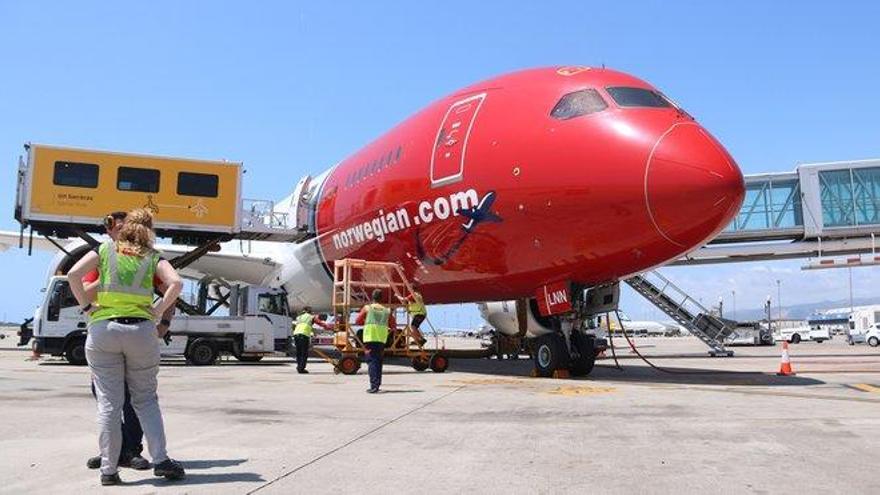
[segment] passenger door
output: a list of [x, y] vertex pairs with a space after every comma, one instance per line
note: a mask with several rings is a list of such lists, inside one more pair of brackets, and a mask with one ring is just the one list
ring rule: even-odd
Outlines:
[[436, 137], [432, 153], [430, 168], [431, 187], [435, 188], [462, 180], [463, 176], [468, 140], [479, 110], [487, 94], [481, 93], [454, 102], [448, 109], [442, 121]]

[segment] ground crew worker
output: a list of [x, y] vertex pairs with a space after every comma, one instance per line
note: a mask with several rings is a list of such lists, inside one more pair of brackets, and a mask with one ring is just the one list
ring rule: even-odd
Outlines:
[[[167, 455], [163, 420], [157, 397], [157, 377], [160, 358], [155, 320], [174, 304], [182, 288], [180, 277], [168, 261], [162, 260], [153, 248], [152, 214], [144, 209], [137, 209], [127, 215], [117, 240], [103, 243], [97, 253], [90, 251], [75, 264], [68, 274], [70, 287], [81, 308], [90, 318], [86, 348], [86, 357], [93, 376], [98, 402], [99, 441], [101, 452], [101, 485], [114, 485], [122, 483], [116, 470], [122, 442], [121, 419], [126, 380], [131, 394], [131, 401], [143, 428], [154, 467], [154, 475], [179, 480], [185, 476], [183, 467]], [[89, 297], [82, 282], [83, 275], [96, 268], [100, 271], [100, 287], [95, 300]], [[152, 307], [154, 273], [168, 288], [156, 307]]]
[[378, 393], [381, 385], [383, 359], [384, 350], [390, 328], [396, 328], [396, 322], [392, 310], [381, 304], [384, 298], [382, 289], [375, 289], [372, 293], [372, 304], [365, 305], [361, 310], [355, 320], [355, 325], [363, 325], [363, 338], [368, 366], [370, 386], [366, 393]]
[[[131, 404], [131, 396], [126, 382], [125, 389], [125, 399], [123, 407], [122, 424], [122, 445], [118, 465], [122, 467], [128, 467], [138, 470], [145, 470], [150, 468], [150, 463], [141, 456], [143, 449], [143, 431], [136, 414]], [[117, 239], [127, 213], [122, 211], [118, 211], [108, 214], [103, 223], [107, 234], [113, 241]], [[95, 299], [100, 285], [98, 269], [96, 269], [85, 275], [82, 279], [87, 296], [90, 301]], [[160, 337], [167, 332], [174, 310], [173, 306], [166, 311], [157, 329]], [[88, 459], [87, 464], [88, 469], [99, 469], [101, 465], [101, 456], [99, 455]], [[154, 285], [163, 292], [161, 281], [154, 274]], [[91, 384], [92, 395], [97, 399], [94, 383]]]
[[427, 312], [422, 295], [417, 291], [413, 290], [411, 295], [402, 297], [398, 296], [399, 300], [403, 303], [407, 304], [407, 309], [412, 317], [411, 324], [411, 330], [413, 338], [421, 347], [427, 342], [420, 330], [420, 326], [427, 317]]
[[324, 322], [311, 313], [311, 308], [307, 305], [296, 319], [293, 333], [294, 343], [296, 350], [297, 372], [301, 374], [309, 374], [306, 368], [309, 350], [310, 342], [314, 332], [313, 326], [316, 325], [328, 330], [332, 330], [334, 326]]

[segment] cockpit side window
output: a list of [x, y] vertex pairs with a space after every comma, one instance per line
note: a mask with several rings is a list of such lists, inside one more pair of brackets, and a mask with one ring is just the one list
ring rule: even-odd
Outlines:
[[620, 107], [636, 107], [667, 108], [672, 107], [672, 104], [658, 92], [648, 89], [632, 87], [608, 87], [606, 89], [609, 94]]
[[585, 89], [563, 95], [550, 113], [550, 117], [561, 120], [566, 120], [601, 111], [607, 108], [608, 105], [595, 89]]

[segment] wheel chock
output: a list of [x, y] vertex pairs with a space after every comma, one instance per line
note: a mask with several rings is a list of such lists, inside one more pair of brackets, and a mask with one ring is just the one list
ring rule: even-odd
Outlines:
[[[557, 369], [552, 373], [552, 378], [557, 379], [567, 379], [571, 377], [569, 369]], [[536, 378], [541, 376], [536, 368], [533, 368], [528, 375], [531, 377]]]
[[553, 378], [558, 379], [565, 379], [570, 378], [570, 371], [567, 369], [556, 369], [553, 374]]

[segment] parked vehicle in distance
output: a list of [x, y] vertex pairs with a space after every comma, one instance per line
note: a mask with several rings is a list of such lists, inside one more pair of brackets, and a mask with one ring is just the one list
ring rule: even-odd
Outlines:
[[[855, 309], [850, 316], [849, 321], [849, 329], [847, 337], [847, 342], [851, 345], [862, 343], [869, 343], [869, 334], [873, 332], [876, 340], [877, 338], [877, 332], [880, 327], [880, 306], [875, 305], [862, 308]], [[878, 339], [875, 345], [880, 345], [880, 339]]]
[[877, 347], [880, 343], [880, 322], [873, 327], [864, 334], [865, 338], [865, 342], [872, 347]]
[[827, 328], [803, 326], [802, 327], [784, 328], [779, 330], [775, 337], [775, 341], [786, 341], [793, 344], [797, 344], [803, 341], [812, 341], [820, 343], [831, 339], [831, 333]]

